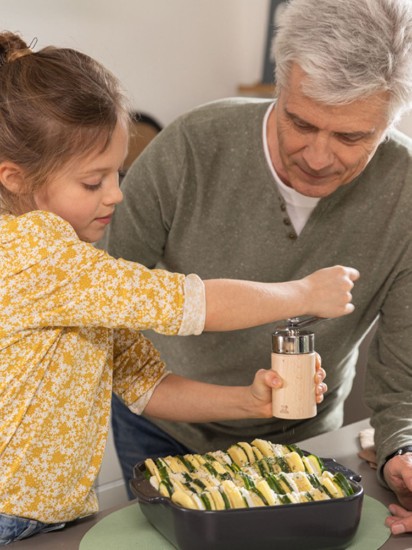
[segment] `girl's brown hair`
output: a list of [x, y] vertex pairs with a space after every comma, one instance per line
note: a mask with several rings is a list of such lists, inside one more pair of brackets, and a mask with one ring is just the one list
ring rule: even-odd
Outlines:
[[117, 79], [99, 63], [83, 53], [68, 48], [45, 47], [34, 54], [20, 36], [10, 32], [2, 32], [0, 36], [0, 162], [10, 161], [18, 165], [23, 171], [25, 185], [22, 194], [16, 195], [10, 192], [0, 183], [0, 210], [18, 214], [36, 207], [33, 203], [33, 193], [47, 182], [48, 175], [59, 169], [77, 156], [81, 157], [98, 148], [104, 150], [119, 119], [128, 120], [128, 106]]

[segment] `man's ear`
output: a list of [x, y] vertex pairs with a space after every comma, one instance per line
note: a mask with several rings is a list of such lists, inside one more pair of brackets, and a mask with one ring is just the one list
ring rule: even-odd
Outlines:
[[3, 186], [9, 191], [14, 194], [18, 194], [22, 192], [24, 181], [24, 175], [23, 171], [19, 166], [14, 163], [8, 161], [0, 162], [0, 181]]

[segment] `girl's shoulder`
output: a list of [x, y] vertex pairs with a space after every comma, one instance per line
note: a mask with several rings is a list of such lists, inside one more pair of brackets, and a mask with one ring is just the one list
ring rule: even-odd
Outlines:
[[22, 215], [17, 216], [6, 214], [0, 216], [1, 240], [3, 240], [7, 235], [22, 236], [26, 234], [29, 239], [36, 238], [44, 238], [48, 237], [53, 239], [60, 238], [78, 238], [74, 230], [69, 223], [60, 217], [53, 213], [39, 210], [35, 210]]
[[48, 258], [53, 261], [66, 250], [76, 248], [81, 242], [70, 224], [55, 214], [43, 211], [33, 211], [20, 216], [6, 215], [0, 215], [0, 256], [7, 265], [7, 270], [17, 272], [21, 269], [27, 269], [28, 266], [37, 264]]

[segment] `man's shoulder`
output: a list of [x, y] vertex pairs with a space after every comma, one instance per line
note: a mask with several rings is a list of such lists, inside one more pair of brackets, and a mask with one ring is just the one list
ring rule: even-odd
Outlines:
[[177, 119], [184, 124], [188, 124], [197, 123], [195, 124], [217, 121], [221, 123], [225, 120], [228, 121], [237, 121], [238, 125], [239, 120], [252, 118], [256, 120], [256, 117], [263, 116], [269, 106], [273, 101], [267, 99], [239, 97], [231, 97], [202, 104], [183, 114]]
[[386, 139], [380, 145], [370, 164], [371, 171], [379, 174], [380, 180], [386, 175], [391, 178], [398, 177], [402, 180], [406, 177], [409, 179], [412, 175], [412, 138], [397, 129], [393, 129], [389, 131]]
[[388, 141], [392, 144], [394, 148], [404, 148], [407, 153], [412, 154], [412, 138], [403, 132], [395, 128], [390, 131], [388, 136], [389, 140]]

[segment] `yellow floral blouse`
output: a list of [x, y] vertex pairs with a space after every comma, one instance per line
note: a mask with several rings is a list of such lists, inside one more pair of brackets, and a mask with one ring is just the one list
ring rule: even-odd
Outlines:
[[97, 501], [93, 487], [102, 459], [107, 435], [112, 388], [137, 414], [142, 411], [156, 385], [167, 373], [158, 353], [139, 330], [151, 329], [168, 334], [199, 334], [204, 324], [204, 284], [194, 275], [173, 274], [160, 270], [149, 270], [138, 264], [112, 258], [92, 245], [80, 241], [70, 225], [54, 214], [36, 211], [18, 217], [7, 215], [0, 216], [0, 512], [52, 523], [71, 520], [97, 511]]

